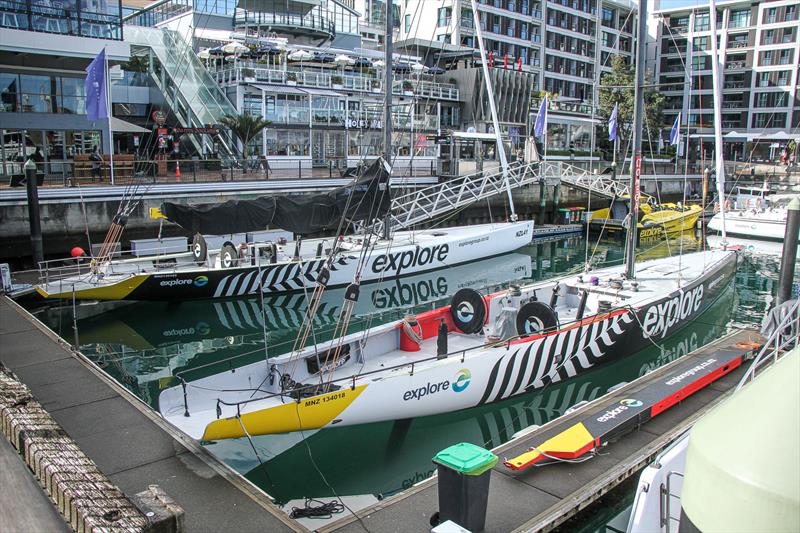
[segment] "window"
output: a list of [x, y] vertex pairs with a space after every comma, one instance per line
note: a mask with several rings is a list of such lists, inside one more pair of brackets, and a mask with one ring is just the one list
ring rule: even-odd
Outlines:
[[709, 46], [709, 38], [706, 36], [702, 37], [695, 37], [693, 40], [693, 49], [697, 51], [701, 51], [708, 50]]
[[410, 14], [406, 14], [404, 18], [404, 29], [406, 33], [409, 33], [411, 29], [411, 16]]
[[795, 42], [795, 28], [784, 28], [782, 40], [782, 43], [786, 44]]
[[791, 63], [792, 55], [793, 50], [788, 49], [779, 51], [779, 55], [778, 64], [783, 65], [787, 65]]
[[437, 27], [445, 27], [450, 25], [451, 21], [452, 9], [448, 7], [444, 7], [438, 9]]
[[753, 123], [752, 127], [757, 128], [762, 128], [771, 127], [773, 120], [773, 113], [757, 113], [753, 115]]
[[770, 8], [765, 10], [764, 14], [763, 23], [768, 24], [775, 23], [777, 18], [777, 8]]
[[786, 6], [784, 21], [792, 21], [797, 19], [797, 5], [788, 5], [790, 6]]
[[729, 28], [737, 28], [746, 27], [750, 25], [750, 17], [751, 13], [749, 9], [740, 10], [732, 11], [730, 15]]
[[602, 22], [601, 20], [602, 25], [607, 27], [614, 28], [614, 18], [615, 13], [613, 9], [603, 8], [602, 11]]
[[438, 42], [447, 43], [447, 44], [451, 43], [451, 35], [449, 34], [441, 34], [437, 36], [437, 40]]
[[778, 72], [777, 81], [777, 85], [780, 86], [785, 86], [789, 85], [790, 71], [780, 71]]
[[768, 66], [773, 64], [773, 51], [771, 50], [767, 50], [769, 51], [762, 52], [761, 63], [762, 66]]
[[762, 44], [767, 45], [775, 43], [775, 30], [769, 29], [771, 30], [762, 30]]
[[694, 31], [708, 31], [710, 28], [710, 17], [709, 13], [698, 13], [695, 18]]

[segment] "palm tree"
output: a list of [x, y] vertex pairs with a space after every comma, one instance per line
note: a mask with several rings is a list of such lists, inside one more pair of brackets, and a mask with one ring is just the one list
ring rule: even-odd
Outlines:
[[246, 113], [242, 113], [238, 115], [226, 115], [220, 119], [220, 123], [229, 129], [242, 142], [242, 156], [245, 161], [243, 168], [243, 173], [247, 172], [246, 163], [249, 146], [249, 142], [262, 132], [263, 129], [270, 125], [270, 121], [263, 118]]

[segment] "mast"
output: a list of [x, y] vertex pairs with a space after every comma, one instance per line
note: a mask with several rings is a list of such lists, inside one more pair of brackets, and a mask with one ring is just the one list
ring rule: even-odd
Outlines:
[[724, 162], [722, 150], [723, 146], [721, 110], [722, 104], [720, 66], [720, 60], [718, 52], [716, 18], [716, 0], [709, 0], [709, 18], [711, 25], [712, 76], [714, 113], [714, 129], [717, 190], [720, 208], [722, 245], [727, 245], [724, 201]]
[[630, 207], [625, 255], [625, 274], [628, 279], [635, 279], [635, 250], [637, 238], [637, 226], [639, 206], [641, 168], [642, 164], [642, 136], [644, 109], [644, 81], [646, 57], [647, 11], [647, 0], [639, 0], [637, 51], [635, 58], [636, 64], [635, 101], [633, 116], [633, 158], [629, 185], [630, 197]]
[[385, 97], [384, 120], [384, 157], [387, 162], [391, 164], [392, 158], [392, 107], [393, 73], [392, 69], [393, 49], [393, 0], [385, 0], [386, 4], [386, 22], [384, 39], [385, 57]]
[[502, 140], [494, 97], [493, 88], [490, 77], [489, 67], [488, 67], [477, 5], [477, 0], [472, 0], [471, 5], [473, 14], [476, 37], [478, 42], [482, 66], [493, 124], [495, 133], [497, 152], [499, 156], [502, 170], [503, 178], [506, 185], [507, 192], [511, 214], [510, 217], [511, 221], [517, 221], [508, 174], [508, 164]]
[[[384, 88], [385, 96], [384, 121], [384, 158], [387, 164], [391, 166], [392, 158], [392, 109], [393, 73], [392, 69], [393, 51], [393, 0], [385, 0], [386, 4], [386, 20], [384, 40], [385, 56], [385, 84]], [[390, 224], [391, 216], [387, 213], [383, 225], [382, 237], [388, 240], [390, 237]], [[391, 186], [386, 193], [391, 194]]]

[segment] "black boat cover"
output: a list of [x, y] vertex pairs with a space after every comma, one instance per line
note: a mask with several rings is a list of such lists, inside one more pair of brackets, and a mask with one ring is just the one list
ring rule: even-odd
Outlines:
[[266, 196], [251, 200], [231, 200], [223, 203], [186, 205], [164, 201], [160, 209], [167, 219], [194, 233], [221, 235], [243, 232], [263, 230], [272, 225], [300, 235], [307, 235], [338, 228], [342, 218], [367, 224], [383, 218], [389, 211], [391, 203], [389, 189], [389, 168], [382, 158], [377, 158], [354, 182], [326, 193], [310, 195], [278, 195]]

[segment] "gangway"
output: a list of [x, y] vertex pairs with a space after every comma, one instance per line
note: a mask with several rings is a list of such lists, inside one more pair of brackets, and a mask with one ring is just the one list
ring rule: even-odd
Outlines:
[[[629, 197], [630, 193], [629, 186], [624, 182], [627, 180], [619, 180], [607, 174], [594, 174], [569, 164], [561, 163], [558, 167], [558, 175], [553, 177], [558, 177], [562, 183], [569, 186], [597, 196], [611, 200], [623, 197]], [[640, 196], [645, 202], [650, 196], [640, 192]]]
[[[506, 186], [503, 178], [502, 169], [474, 173], [395, 197], [392, 202], [390, 223], [393, 229], [407, 228], [468, 205], [506, 192]], [[627, 188], [611, 179], [597, 180], [600, 176], [592, 175], [586, 170], [561, 162], [515, 162], [509, 164], [508, 176], [510, 189], [514, 189], [535, 183], [548, 183], [555, 181], [579, 188], [591, 187], [593, 193], [612, 199], [614, 194], [621, 195], [627, 194]], [[378, 223], [376, 230], [381, 231], [384, 223]]]
[[[149, 50], [148, 72], [163, 95], [168, 106], [185, 127], [206, 127], [211, 124], [218, 124], [224, 115], [236, 115], [236, 110], [223, 91], [212, 77], [189, 44], [177, 31], [165, 29], [131, 25], [126, 25], [124, 29], [126, 41], [133, 45], [143, 47]], [[228, 130], [222, 129], [216, 139], [220, 151], [226, 156], [234, 156], [235, 152], [234, 144]], [[211, 144], [204, 136], [192, 134], [188, 136], [200, 154], [213, 151]]]

